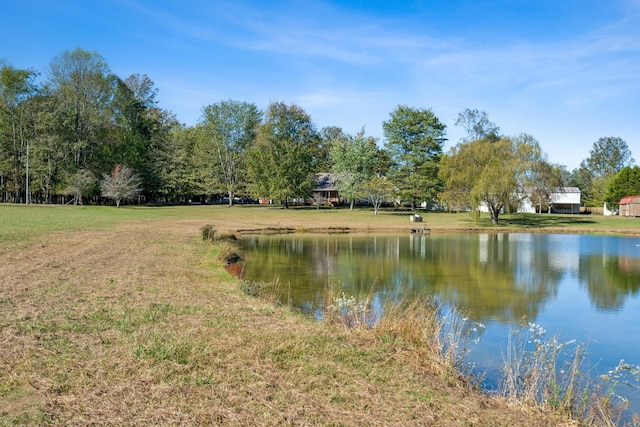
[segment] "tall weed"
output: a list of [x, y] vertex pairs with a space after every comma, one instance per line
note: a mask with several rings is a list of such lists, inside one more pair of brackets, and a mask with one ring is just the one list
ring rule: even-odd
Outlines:
[[[640, 367], [627, 364], [623, 361], [606, 375], [601, 376], [603, 383], [596, 383], [584, 369], [583, 365], [585, 349], [585, 345], [577, 344], [575, 340], [561, 342], [558, 335], [546, 337], [546, 331], [539, 324], [530, 323], [512, 332], [509, 337], [506, 352], [503, 356], [502, 378], [498, 392], [507, 399], [539, 406], [543, 409], [563, 413], [587, 425], [617, 426], [628, 403], [614, 391], [620, 383], [633, 386], [632, 382], [640, 382]], [[615, 397], [619, 398], [619, 403], [614, 402]]]

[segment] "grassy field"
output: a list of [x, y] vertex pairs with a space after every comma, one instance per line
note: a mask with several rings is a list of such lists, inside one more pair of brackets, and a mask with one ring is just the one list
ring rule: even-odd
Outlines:
[[[399, 321], [377, 329], [347, 329], [339, 324], [313, 321], [285, 307], [277, 307], [243, 293], [237, 280], [225, 271], [218, 257], [219, 247], [202, 242], [199, 231], [205, 223], [226, 231], [267, 229], [387, 231], [409, 232], [408, 212], [384, 212], [375, 217], [370, 210], [283, 209], [259, 206], [122, 207], [25, 206], [0, 204], [0, 425], [87, 424], [126, 425], [375, 425], [502, 426], [559, 425], [558, 417], [477, 393], [435, 354], [428, 339], [402, 331], [420, 329]], [[506, 216], [498, 230], [640, 234], [640, 227], [634, 219], [579, 216]], [[488, 217], [476, 224], [468, 214], [428, 214], [422, 215], [431, 232], [481, 230], [488, 228]]]
[[511, 232], [518, 231], [529, 232], [621, 234], [640, 235], [640, 218], [605, 217], [598, 215], [559, 215], [521, 214], [501, 215], [499, 226], [492, 226], [487, 215], [483, 214], [477, 222], [467, 213], [426, 213], [418, 211], [423, 217], [423, 224], [409, 222], [410, 213], [392, 210], [382, 211], [376, 216], [371, 209], [334, 209], [296, 208], [284, 209], [272, 206], [246, 205], [233, 207], [223, 206], [125, 207], [117, 209], [103, 206], [0, 205], [0, 242], [5, 246], [32, 242], [42, 236], [61, 231], [83, 231], [104, 229], [124, 221], [147, 222], [159, 220], [190, 221], [200, 220], [204, 223], [213, 223], [219, 228], [231, 231], [244, 231], [268, 229], [289, 228], [299, 231], [306, 231], [334, 229], [349, 229], [355, 231], [377, 231], [406, 232], [410, 226], [426, 226], [433, 232], [466, 231]]

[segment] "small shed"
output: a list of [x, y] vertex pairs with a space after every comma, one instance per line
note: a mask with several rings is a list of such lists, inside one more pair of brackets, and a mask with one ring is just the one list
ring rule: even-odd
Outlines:
[[619, 216], [636, 217], [640, 217], [640, 194], [635, 196], [628, 196], [621, 199], [619, 203]]

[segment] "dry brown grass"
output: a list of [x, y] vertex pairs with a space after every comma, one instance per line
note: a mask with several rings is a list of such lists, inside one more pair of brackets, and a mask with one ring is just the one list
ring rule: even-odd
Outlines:
[[203, 243], [200, 234], [201, 220], [157, 220], [143, 222], [125, 222], [102, 231], [59, 233], [24, 248], [2, 253], [0, 272], [0, 424], [131, 425], [300, 425], [507, 426], [558, 425], [558, 419], [482, 395], [447, 373], [432, 358], [428, 348], [395, 335], [320, 323], [243, 294], [237, 282], [219, 264], [215, 247]]

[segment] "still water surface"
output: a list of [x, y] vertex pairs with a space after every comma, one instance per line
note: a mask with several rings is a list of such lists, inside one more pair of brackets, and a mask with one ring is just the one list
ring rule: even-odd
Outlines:
[[[287, 289], [283, 296], [296, 307], [315, 315], [317, 308], [332, 303], [323, 301], [326, 286], [340, 286], [347, 296], [372, 297], [371, 309], [381, 310], [384, 302], [419, 295], [434, 295], [441, 304], [455, 307], [472, 321], [483, 325], [479, 343], [472, 345], [470, 359], [487, 377], [487, 387], [494, 387], [509, 334], [526, 322], [537, 323], [547, 330], [548, 335], [559, 334], [562, 341], [574, 339], [587, 345], [588, 357], [586, 362], [594, 377], [615, 367], [621, 359], [636, 366], [640, 361], [640, 238], [558, 234], [504, 234], [307, 235], [248, 236], [242, 239], [244, 264], [243, 276], [249, 280], [270, 282], [276, 279]], [[640, 394], [632, 388], [622, 387], [617, 390], [631, 399], [631, 410], [640, 413]]]

